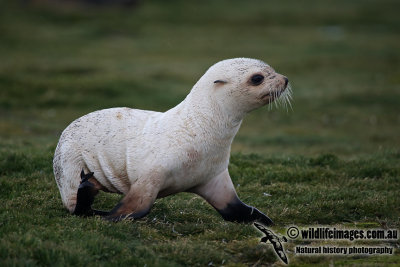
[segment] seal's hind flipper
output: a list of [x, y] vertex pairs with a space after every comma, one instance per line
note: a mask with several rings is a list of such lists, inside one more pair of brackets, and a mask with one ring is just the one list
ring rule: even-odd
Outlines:
[[95, 190], [94, 184], [89, 181], [89, 179], [93, 177], [94, 172], [90, 172], [87, 174], [85, 174], [83, 169], [82, 168], [81, 175], [81, 182], [78, 189], [77, 194], [77, 201], [75, 209], [73, 213], [73, 214], [78, 215], [88, 216], [92, 216], [96, 214], [91, 208], [92, 203], [93, 205], [95, 195], [99, 192], [96, 188]]
[[90, 173], [85, 174], [83, 168], [80, 175], [81, 176], [81, 180], [78, 191], [79, 193], [79, 189], [83, 189], [87, 187], [94, 188], [94, 184], [89, 181], [90, 178], [93, 178], [93, 172], [88, 172]]
[[111, 213], [110, 212], [98, 210], [94, 210], [93, 208], [92, 213], [93, 211], [93, 215], [103, 216], [107, 216]]
[[159, 191], [159, 188], [154, 186], [146, 186], [140, 187], [132, 186], [128, 192], [124, 197], [107, 215], [102, 217], [106, 220], [115, 222], [126, 219], [130, 220], [134, 220], [139, 219], [147, 215], [153, 205]]
[[87, 174], [85, 174], [83, 168], [80, 175], [81, 177], [81, 184], [87, 181], [88, 181], [88, 179], [92, 178], [94, 173], [95, 172], [90, 172]]

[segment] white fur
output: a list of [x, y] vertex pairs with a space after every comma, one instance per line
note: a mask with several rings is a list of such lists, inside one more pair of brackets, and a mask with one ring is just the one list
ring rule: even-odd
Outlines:
[[[65, 206], [70, 212], [74, 211], [81, 170], [93, 172], [98, 182], [111, 192], [126, 194], [132, 185], [158, 187], [158, 197], [189, 190], [207, 182], [227, 170], [231, 144], [245, 114], [274, 100], [270, 98], [260, 98], [268, 92], [281, 92], [285, 89], [283, 77], [262, 61], [251, 59], [241, 58], [222, 61], [212, 66], [194, 86], [188, 96], [177, 106], [163, 113], [126, 108], [114, 108], [97, 111], [86, 115], [72, 122], [63, 132], [55, 152], [54, 161], [54, 174]], [[249, 85], [250, 77], [258, 72], [265, 76], [264, 82], [258, 86]], [[214, 83], [215, 80], [222, 80], [226, 83]], [[161, 176], [161, 180], [153, 179]]]

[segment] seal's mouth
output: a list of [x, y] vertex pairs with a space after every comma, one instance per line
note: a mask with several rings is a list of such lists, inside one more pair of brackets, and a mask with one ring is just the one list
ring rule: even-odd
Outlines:
[[277, 98], [284, 92], [286, 88], [285, 88], [281, 90], [273, 91], [269, 92], [261, 96], [261, 100], [265, 100], [269, 99], [271, 101]]
[[[286, 109], [291, 108], [291, 101], [292, 97], [291, 95], [292, 93], [290, 84], [285, 84], [286, 86], [280, 89], [278, 89], [274, 91], [270, 91], [266, 93], [261, 95], [260, 99], [264, 104], [265, 105], [274, 102], [276, 107], [283, 105]], [[269, 104], [269, 108], [273, 107]]]

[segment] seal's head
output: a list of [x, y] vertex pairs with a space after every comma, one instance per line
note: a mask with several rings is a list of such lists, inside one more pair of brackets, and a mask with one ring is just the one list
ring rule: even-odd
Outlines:
[[[259, 60], [246, 58], [236, 58], [218, 62], [209, 69], [200, 80], [203, 88], [208, 88], [216, 102], [220, 103], [223, 108], [230, 112], [237, 111], [247, 113], [255, 109], [275, 101], [276, 104], [281, 103], [284, 105], [290, 104], [291, 92], [288, 82], [288, 78], [274, 71], [274, 69], [264, 62]], [[204, 86], [204, 83], [208, 83], [208, 86]]]

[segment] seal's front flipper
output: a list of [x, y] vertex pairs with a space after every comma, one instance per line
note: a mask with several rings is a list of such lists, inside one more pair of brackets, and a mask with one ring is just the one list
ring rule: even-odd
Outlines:
[[265, 225], [265, 226], [269, 226], [273, 225], [273, 221], [267, 216], [254, 207], [249, 206], [244, 203], [237, 197], [236, 197], [227, 204], [225, 208], [218, 210], [218, 211], [225, 220], [231, 221], [248, 223], [256, 221], [261, 223]]
[[210, 203], [221, 215], [226, 221], [231, 221], [248, 223], [256, 221], [268, 226], [273, 224], [272, 220], [267, 216], [255, 208], [245, 204], [238, 198], [227, 169], [223, 172], [209, 181], [205, 184], [198, 186], [190, 191], [196, 193], [197, 193]]

